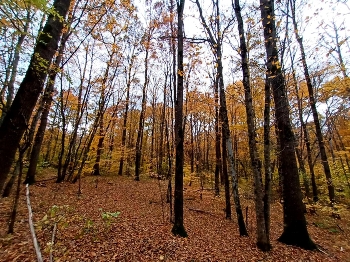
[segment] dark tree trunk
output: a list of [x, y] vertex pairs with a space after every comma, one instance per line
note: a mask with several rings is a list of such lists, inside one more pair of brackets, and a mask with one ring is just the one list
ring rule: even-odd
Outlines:
[[5, 197], [9, 197], [10, 194], [14, 183], [15, 183], [15, 179], [19, 174], [20, 166], [20, 162], [21, 161], [17, 160], [16, 165], [14, 169], [11, 177], [6, 184], [3, 191], [2, 195], [3, 199]]
[[251, 164], [254, 176], [255, 207], [256, 211], [257, 235], [257, 245], [261, 250], [266, 251], [270, 250], [271, 248], [270, 242], [268, 238], [268, 234], [266, 231], [266, 225], [269, 221], [265, 221], [265, 216], [264, 199], [265, 195], [263, 186], [262, 177], [261, 162], [256, 143], [256, 133], [254, 121], [255, 121], [255, 115], [250, 83], [250, 74], [248, 64], [248, 52], [245, 37], [244, 27], [239, 0], [234, 0], [234, 8], [238, 24], [238, 29], [240, 40], [240, 50], [243, 78], [243, 84], [245, 92], [245, 105], [247, 118], [249, 150], [250, 154]]
[[61, 82], [60, 99], [60, 110], [62, 129], [61, 142], [61, 146], [60, 151], [58, 157], [58, 163], [57, 178], [56, 182], [58, 183], [63, 182], [64, 178], [64, 177], [62, 174], [62, 165], [64, 154], [65, 148], [66, 128], [66, 124], [65, 107], [68, 100], [68, 97], [70, 90], [68, 90], [67, 99], [65, 103], [64, 100], [64, 93], [62, 84]]
[[131, 72], [134, 60], [134, 49], [131, 57], [131, 61], [129, 62], [129, 66], [127, 74], [126, 93], [125, 110], [123, 116], [122, 134], [121, 141], [121, 156], [119, 164], [119, 168], [118, 175], [122, 175], [123, 174], [123, 170], [125, 154], [126, 140], [127, 128], [127, 124], [129, 108], [130, 93], [131, 81]]
[[312, 241], [309, 236], [306, 225], [306, 220], [304, 214], [304, 209], [299, 181], [298, 169], [295, 154], [295, 140], [291, 124], [289, 113], [289, 107], [287, 99], [285, 82], [278, 57], [278, 51], [276, 42], [277, 36], [276, 31], [274, 9], [274, 0], [260, 0], [260, 6], [262, 22], [264, 33], [267, 62], [267, 72], [272, 88], [275, 105], [276, 122], [280, 145], [283, 149], [280, 153], [283, 189], [283, 195], [284, 203], [283, 207], [284, 215], [284, 230], [279, 239], [282, 243], [298, 246], [305, 249], [315, 249], [316, 245]]
[[160, 137], [159, 142], [160, 148], [159, 146], [158, 156], [157, 173], [162, 176], [164, 175], [163, 164], [163, 159], [165, 150], [163, 150], [164, 142], [164, 133], [165, 121], [166, 99], [166, 89], [168, 78], [168, 72], [165, 72], [165, 81], [163, 89], [163, 102], [161, 115], [160, 132]]
[[230, 189], [228, 172], [227, 167], [227, 153], [226, 142], [223, 138], [222, 143], [222, 171], [224, 180], [225, 196], [225, 211], [226, 219], [232, 219], [231, 203], [230, 198]]
[[[291, 56], [292, 66], [292, 73], [297, 102], [298, 108], [298, 114], [301, 127], [301, 136], [304, 136], [304, 140], [306, 144], [307, 150], [307, 156], [309, 163], [311, 176], [314, 181], [315, 177], [313, 167], [313, 165], [310, 166], [310, 163], [312, 163], [312, 159], [309, 139], [308, 134], [307, 127], [303, 118], [303, 115], [302, 102], [299, 96], [299, 90], [298, 88], [296, 76], [293, 64], [294, 64], [294, 60]], [[301, 150], [296, 145], [296, 153], [299, 164], [299, 169], [301, 174], [302, 174], [304, 187], [305, 189], [306, 195], [309, 199], [310, 195], [309, 182], [307, 178], [306, 172], [303, 155]], [[317, 194], [317, 190], [315, 181], [312, 182], [313, 186], [313, 191], [314, 201], [318, 200]]]
[[47, 86], [45, 92], [43, 96], [43, 106], [40, 123], [39, 127], [35, 136], [34, 143], [30, 155], [30, 160], [25, 182], [25, 184], [33, 184], [35, 181], [35, 174], [41, 148], [42, 143], [44, 138], [45, 130], [47, 125], [48, 117], [53, 99], [54, 86], [56, 77], [58, 72], [57, 70], [61, 62], [63, 53], [65, 46], [65, 44], [68, 39], [68, 35], [69, 34], [65, 33], [62, 38], [61, 45], [60, 43], [59, 53], [54, 63], [54, 69], [50, 71], [49, 77], [49, 81], [47, 82]]
[[[220, 125], [219, 112], [219, 98], [218, 87], [218, 83], [219, 82], [215, 81], [214, 89], [215, 103], [215, 157], [216, 155], [215, 162], [215, 195], [219, 195], [220, 188], [219, 184], [219, 180], [221, 173], [224, 178], [225, 174], [223, 174], [223, 168], [224, 170], [223, 163], [224, 162], [223, 157], [224, 153], [221, 154], [221, 145], [220, 147], [221, 141], [221, 132], [219, 125]], [[227, 166], [226, 168], [226, 176], [228, 176], [227, 171]], [[226, 212], [226, 216], [228, 215]], [[225, 158], [226, 160], [226, 155]]]
[[265, 95], [264, 118], [264, 155], [265, 177], [265, 186], [264, 207], [265, 227], [266, 229], [267, 239], [270, 240], [270, 212], [271, 190], [271, 182], [272, 178], [271, 161], [271, 155], [270, 150], [271, 152], [270, 131], [270, 117], [271, 95], [271, 91], [270, 84], [266, 76], [265, 87]]
[[[57, 49], [63, 27], [63, 20], [66, 16], [71, 0], [55, 0], [53, 6], [54, 12], [50, 14], [35, 47], [28, 69], [10, 108], [6, 115], [0, 128], [0, 191], [2, 190], [13, 161], [18, 146], [24, 132], [27, 128], [30, 117], [43, 87], [51, 61]], [[61, 17], [59, 18], [54, 15], [55, 12]]]
[[95, 163], [93, 167], [93, 170], [92, 175], [96, 176], [100, 176], [100, 165], [101, 157], [103, 149], [103, 144], [105, 136], [103, 120], [103, 115], [102, 115], [99, 120], [99, 135], [98, 142], [97, 146]]
[[20, 152], [22, 151], [20, 149], [19, 162], [19, 172], [18, 176], [17, 187], [12, 210], [10, 217], [10, 219], [8, 231], [7, 233], [9, 234], [13, 234], [14, 232], [14, 226], [16, 218], [17, 212], [18, 203], [20, 194], [20, 190], [21, 182], [23, 171], [23, 162], [24, 152]]
[[295, 13], [295, 0], [289, 0], [290, 2], [292, 13], [292, 17], [294, 28], [294, 33], [300, 48], [301, 58], [302, 62], [307, 86], [309, 95], [309, 102], [311, 109], [314, 121], [316, 132], [316, 134], [319, 146], [321, 158], [327, 183], [328, 189], [329, 198], [331, 203], [334, 203], [335, 199], [334, 187], [333, 185], [331, 173], [327, 156], [324, 143], [322, 131], [316, 106], [316, 101], [311, 80], [306, 61], [306, 57], [303, 44], [303, 38], [299, 35], [298, 30]]
[[184, 70], [183, 63], [183, 56], [184, 48], [183, 44], [184, 34], [184, 30], [183, 15], [185, 0], [178, 0], [177, 3], [178, 25], [177, 40], [178, 40], [177, 61], [178, 76], [177, 77], [177, 87], [175, 109], [175, 146], [176, 150], [175, 179], [174, 207], [174, 225], [171, 232], [175, 235], [178, 235], [182, 237], [187, 237], [187, 233], [184, 227], [183, 208], [183, 176], [184, 154], [183, 110], [183, 92], [184, 88], [183, 81]]
[[[145, 67], [144, 78], [144, 84], [142, 90], [141, 112], [140, 113], [138, 129], [137, 136], [136, 146], [135, 167], [135, 180], [138, 181], [140, 180], [139, 176], [140, 176], [141, 161], [142, 155], [142, 149], [143, 137], [144, 125], [145, 117], [146, 105], [147, 95], [146, 90], [147, 92], [148, 78], [148, 64], [149, 48], [151, 37], [150, 32], [148, 32], [147, 35], [147, 44], [145, 58], [144, 63]], [[152, 156], [151, 161], [153, 157], [154, 156]], [[153, 125], [154, 127], [154, 122]], [[153, 167], [153, 162], [152, 165]]]

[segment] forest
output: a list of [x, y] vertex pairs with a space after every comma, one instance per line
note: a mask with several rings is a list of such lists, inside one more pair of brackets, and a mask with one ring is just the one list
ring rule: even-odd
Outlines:
[[348, 75], [350, 44], [348, 25], [350, 6], [347, 0], [251, 0], [247, 1], [231, 0], [2, 0], [0, 4], [0, 200], [0, 261], [350, 261], [349, 235], [350, 231], [350, 79]]

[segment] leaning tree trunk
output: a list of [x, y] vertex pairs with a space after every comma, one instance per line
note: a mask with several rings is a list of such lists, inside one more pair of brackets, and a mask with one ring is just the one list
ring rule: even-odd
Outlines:
[[39, 37], [25, 76], [20, 86], [9, 111], [8, 111], [0, 128], [0, 191], [1, 191], [11, 167], [17, 148], [25, 130], [26, 130], [30, 117], [43, 87], [51, 61], [58, 47], [58, 43], [60, 39], [63, 27], [64, 20], [69, 8], [71, 0], [55, 0], [53, 4], [53, 8], [56, 12], [51, 12], [44, 27], [42, 32]]
[[240, 40], [240, 48], [241, 62], [243, 77], [243, 84], [245, 92], [245, 105], [247, 118], [249, 150], [252, 168], [254, 177], [255, 195], [256, 223], [257, 223], [257, 245], [261, 250], [266, 251], [270, 250], [271, 248], [266, 230], [266, 223], [265, 218], [264, 197], [265, 197], [262, 179], [261, 161], [259, 155], [256, 143], [256, 133], [254, 121], [255, 121], [255, 114], [253, 104], [250, 82], [250, 74], [248, 64], [248, 53], [245, 36], [243, 20], [241, 14], [241, 9], [239, 4], [239, 0], [234, 0], [234, 8], [238, 24], [238, 29]]
[[178, 76], [177, 77], [177, 87], [175, 109], [175, 141], [176, 155], [175, 162], [176, 160], [175, 169], [175, 182], [174, 205], [174, 225], [171, 232], [175, 235], [178, 235], [182, 237], [187, 237], [187, 233], [184, 227], [183, 220], [183, 176], [184, 154], [183, 110], [183, 88], [184, 90], [183, 81], [184, 70], [183, 61], [183, 56], [184, 48], [183, 44], [184, 36], [184, 30], [183, 15], [185, 0], [178, 0], [177, 3], [178, 25], [177, 40], [178, 40], [177, 61]]
[[40, 124], [34, 139], [34, 143], [30, 155], [30, 160], [25, 182], [25, 184], [33, 184], [35, 181], [35, 177], [36, 169], [43, 140], [48, 120], [48, 117], [53, 99], [54, 86], [56, 77], [57, 75], [59, 66], [61, 62], [63, 53], [65, 46], [65, 44], [68, 39], [69, 33], [65, 33], [62, 37], [62, 40], [60, 45], [59, 52], [54, 63], [54, 68], [50, 71], [49, 78], [45, 92], [43, 96], [43, 106], [44, 104], [43, 110], [41, 116]]
[[308, 66], [306, 62], [306, 57], [304, 49], [302, 37], [299, 36], [298, 30], [295, 13], [295, 0], [290, 0], [290, 2], [292, 13], [292, 17], [294, 28], [294, 33], [300, 48], [302, 64], [303, 64], [304, 73], [308, 90], [309, 96], [309, 102], [311, 109], [314, 121], [316, 132], [316, 136], [318, 141], [320, 152], [322, 162], [327, 183], [329, 198], [331, 203], [334, 203], [335, 199], [334, 187], [331, 174], [324, 143], [322, 131], [316, 106], [316, 100], [314, 94], [313, 87], [311, 82], [311, 78], [308, 70]]
[[274, 0], [260, 0], [260, 6], [262, 22], [264, 30], [264, 34], [267, 62], [267, 72], [272, 88], [275, 105], [275, 112], [279, 139], [281, 151], [280, 153], [283, 189], [283, 195], [284, 203], [283, 207], [284, 215], [284, 230], [279, 239], [282, 243], [298, 246], [305, 249], [315, 249], [316, 245], [312, 241], [309, 236], [306, 225], [306, 219], [305, 219], [297, 164], [295, 156], [295, 140], [291, 124], [289, 113], [289, 107], [286, 92], [285, 80], [283, 76], [280, 63], [278, 59], [277, 39], [274, 10]]

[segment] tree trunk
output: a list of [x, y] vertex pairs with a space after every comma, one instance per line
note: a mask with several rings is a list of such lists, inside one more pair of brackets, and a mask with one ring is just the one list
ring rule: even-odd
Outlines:
[[[2, 190], [13, 161], [18, 146], [23, 134], [27, 127], [31, 115], [43, 87], [44, 82], [46, 78], [51, 61], [57, 49], [58, 44], [62, 32], [64, 20], [68, 11], [71, 0], [55, 0], [53, 6], [54, 12], [50, 14], [35, 47], [28, 69], [15, 97], [10, 109], [7, 113], [0, 128], [0, 191]], [[58, 14], [61, 18], [57, 18], [54, 13]]]
[[214, 2], [215, 14], [215, 26], [216, 34], [214, 38], [214, 35], [207, 25], [206, 21], [204, 18], [200, 5], [199, 0], [195, 0], [198, 8], [201, 21], [209, 37], [209, 41], [211, 46], [214, 51], [214, 55], [216, 59], [217, 68], [216, 79], [217, 84], [218, 82], [219, 92], [220, 110], [219, 108], [220, 119], [222, 122], [222, 138], [226, 144], [228, 165], [229, 167], [229, 172], [232, 178], [232, 187], [234, 199], [235, 206], [239, 228], [240, 235], [244, 236], [248, 235], [245, 225], [244, 221], [243, 214], [240, 203], [238, 188], [238, 177], [235, 168], [233, 145], [230, 132], [229, 125], [226, 102], [226, 97], [224, 87], [223, 76], [222, 53], [222, 33], [220, 29], [220, 21], [219, 4], [218, 0]]
[[[215, 195], [218, 196], [220, 192], [219, 180], [221, 173], [224, 178], [225, 181], [225, 174], [223, 174], [223, 169], [224, 161], [223, 159], [224, 151], [221, 155], [221, 131], [219, 126], [220, 124], [219, 107], [219, 100], [218, 83], [215, 79], [214, 89], [215, 88], [214, 92], [215, 100], [215, 157], [216, 155], [215, 162]], [[227, 166], [226, 169], [226, 176], [228, 176], [227, 171]], [[226, 218], [228, 216], [227, 212], [226, 214]], [[226, 155], [225, 158], [226, 160]]]
[[250, 84], [250, 74], [248, 64], [248, 53], [245, 36], [243, 21], [241, 14], [241, 9], [239, 4], [239, 0], [234, 0], [234, 8], [238, 24], [238, 29], [240, 40], [240, 44], [243, 79], [243, 84], [245, 92], [245, 105], [247, 118], [249, 150], [252, 168], [254, 176], [255, 207], [256, 211], [257, 235], [257, 247], [266, 252], [271, 249], [271, 247], [266, 230], [266, 225], [269, 221], [265, 221], [265, 216], [264, 199], [265, 195], [262, 181], [261, 160], [260, 160], [256, 143], [256, 133], [254, 121], [255, 121], [255, 115]]
[[10, 194], [14, 183], [15, 183], [15, 178], [19, 175], [20, 167], [20, 163], [19, 158], [16, 162], [16, 165], [14, 169], [11, 177], [6, 184], [3, 191], [2, 195], [3, 199], [5, 197], [9, 197]]
[[[293, 65], [293, 59], [291, 59], [292, 61], [292, 72], [297, 102], [298, 108], [298, 114], [301, 127], [302, 131], [300, 136], [304, 136], [304, 140], [306, 145], [307, 151], [307, 155], [309, 167], [310, 172], [312, 180], [313, 198], [315, 202], [318, 201], [317, 190], [314, 171], [312, 163], [312, 156], [309, 139], [308, 130], [303, 117], [302, 102], [299, 96], [299, 91], [298, 89], [296, 76]], [[310, 193], [308, 180], [307, 180], [305, 167], [302, 152], [297, 146], [296, 149], [296, 153], [298, 160], [299, 164], [299, 168], [302, 175], [305, 189], [307, 198], [308, 197], [310, 197]]]
[[228, 173], [227, 166], [227, 149], [226, 142], [223, 138], [222, 141], [222, 171], [224, 180], [225, 196], [225, 211], [226, 219], [232, 219], [231, 203], [230, 198], [230, 189]]
[[184, 154], [183, 110], [183, 91], [184, 87], [183, 82], [184, 69], [183, 62], [183, 56], [184, 48], [183, 44], [184, 34], [184, 30], [183, 15], [185, 0], [178, 0], [177, 3], [178, 25], [177, 40], [178, 40], [177, 61], [177, 87], [175, 109], [175, 146], [176, 150], [175, 179], [174, 207], [174, 216], [175, 214], [174, 225], [171, 232], [175, 235], [178, 235], [182, 237], [187, 237], [187, 233], [184, 227], [183, 220], [183, 176]]
[[271, 163], [271, 155], [270, 150], [271, 152], [270, 133], [270, 121], [271, 91], [270, 84], [266, 76], [265, 87], [265, 95], [264, 118], [264, 155], [265, 177], [265, 185], [264, 208], [265, 226], [266, 230], [267, 238], [270, 242], [270, 212], [271, 190], [271, 182], [272, 178]]
[[149, 48], [151, 37], [150, 32], [148, 32], [147, 35], [147, 44], [145, 58], [144, 62], [145, 66], [144, 79], [144, 84], [142, 90], [142, 94], [141, 109], [139, 121], [137, 137], [136, 146], [135, 167], [135, 181], [139, 181], [141, 161], [142, 155], [142, 147], [143, 139], [144, 123], [145, 119], [146, 103], [147, 97], [148, 75], [148, 64]]
[[62, 40], [60, 46], [58, 55], [54, 63], [54, 68], [50, 71], [49, 78], [45, 92], [43, 96], [43, 107], [41, 117], [40, 124], [35, 137], [33, 146], [30, 155], [30, 160], [25, 182], [25, 184], [33, 184], [35, 181], [35, 175], [41, 147], [43, 141], [48, 119], [48, 117], [53, 99], [54, 87], [55, 81], [62, 58], [63, 52], [65, 48], [65, 44], [68, 39], [69, 34], [65, 33], [62, 37]]
[[314, 121], [316, 132], [316, 134], [319, 146], [321, 158], [327, 183], [329, 198], [332, 205], [335, 201], [335, 196], [331, 173], [328, 161], [324, 143], [322, 131], [316, 106], [316, 102], [310, 76], [307, 65], [306, 61], [306, 57], [304, 49], [302, 37], [299, 36], [298, 30], [295, 13], [295, 0], [289, 0], [290, 2], [292, 13], [292, 17], [294, 28], [294, 33], [300, 48], [301, 58], [302, 62], [307, 86], [309, 95], [309, 102], [311, 109]]
[[121, 141], [121, 156], [119, 164], [119, 168], [118, 175], [122, 175], [123, 173], [124, 159], [126, 143], [126, 135], [127, 123], [129, 107], [130, 94], [131, 80], [131, 72], [134, 60], [134, 48], [130, 59], [128, 71], [127, 75], [126, 92], [125, 110], [123, 116], [122, 134]]
[[295, 141], [289, 114], [289, 109], [286, 92], [285, 80], [283, 76], [280, 63], [278, 59], [277, 39], [274, 10], [274, 0], [260, 0], [260, 6], [262, 22], [264, 33], [267, 62], [267, 73], [272, 87], [275, 104], [275, 112], [280, 146], [283, 150], [280, 152], [281, 156], [281, 165], [283, 189], [283, 195], [284, 203], [283, 207], [284, 215], [284, 231], [278, 240], [284, 243], [298, 246], [305, 249], [315, 249], [316, 245], [312, 241], [309, 236], [306, 225], [306, 220], [304, 214], [297, 164], [295, 156]]
[[102, 115], [99, 120], [99, 135], [98, 142], [97, 146], [95, 163], [93, 167], [93, 170], [92, 175], [96, 176], [100, 176], [100, 165], [101, 157], [103, 149], [103, 144], [105, 136], [103, 120], [103, 115]]

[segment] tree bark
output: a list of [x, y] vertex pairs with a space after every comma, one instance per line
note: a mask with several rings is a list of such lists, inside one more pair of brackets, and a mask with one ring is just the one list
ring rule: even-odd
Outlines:
[[121, 156], [119, 164], [119, 168], [118, 175], [122, 176], [123, 172], [124, 160], [125, 156], [126, 138], [126, 133], [128, 116], [129, 108], [130, 93], [131, 83], [131, 72], [135, 57], [134, 55], [135, 47], [132, 51], [131, 59], [129, 62], [127, 74], [126, 92], [125, 109], [123, 116], [122, 136], [121, 139]]
[[34, 139], [34, 143], [30, 155], [30, 160], [25, 182], [25, 184], [33, 184], [35, 181], [35, 175], [41, 147], [43, 141], [48, 119], [48, 117], [53, 99], [53, 96], [55, 81], [62, 58], [63, 52], [65, 48], [65, 44], [68, 39], [69, 34], [65, 33], [62, 37], [62, 39], [59, 50], [58, 56], [57, 56], [53, 66], [54, 68], [50, 70], [49, 78], [45, 92], [43, 96], [43, 108], [41, 116], [40, 124]]
[[267, 251], [271, 249], [271, 245], [268, 238], [268, 234], [266, 231], [266, 224], [270, 222], [265, 220], [265, 216], [264, 199], [265, 195], [262, 180], [261, 160], [260, 160], [256, 143], [256, 133], [254, 121], [255, 121], [255, 115], [250, 83], [250, 74], [248, 64], [248, 52], [246, 42], [243, 22], [239, 0], [234, 0], [234, 8], [238, 24], [238, 29], [240, 40], [240, 48], [241, 64], [243, 76], [243, 84], [245, 92], [245, 104], [247, 119], [249, 151], [254, 178], [255, 206], [256, 212], [257, 234], [257, 246], [263, 251]]
[[42, 32], [39, 37], [27, 71], [11, 106], [5, 117], [0, 129], [0, 191], [2, 190], [13, 161], [18, 146], [24, 132], [27, 128], [30, 117], [43, 87], [51, 61], [58, 47], [58, 43], [60, 39], [63, 27], [63, 23], [69, 8], [71, 0], [55, 0], [53, 4], [53, 8], [59, 17], [51, 13], [48, 18]]
[[316, 106], [316, 100], [314, 94], [313, 87], [311, 82], [311, 78], [308, 70], [308, 66], [306, 62], [306, 57], [304, 49], [302, 37], [299, 36], [298, 30], [295, 13], [295, 0], [289, 0], [290, 2], [295, 36], [299, 45], [304, 72], [305, 77], [309, 95], [309, 102], [311, 109], [314, 121], [316, 131], [316, 135], [318, 142], [322, 162], [327, 183], [329, 198], [332, 205], [335, 201], [335, 196], [334, 187], [333, 183], [330, 169], [325, 148], [323, 136]]
[[144, 82], [142, 90], [141, 112], [140, 113], [138, 129], [136, 145], [135, 167], [135, 181], [139, 181], [142, 153], [143, 134], [144, 128], [145, 115], [146, 107], [147, 94], [148, 78], [148, 64], [149, 48], [151, 37], [151, 32], [147, 32], [146, 49], [146, 51], [144, 63], [145, 67], [144, 78]]
[[286, 244], [298, 246], [305, 249], [315, 249], [316, 245], [312, 241], [309, 236], [306, 225], [306, 220], [304, 214], [297, 164], [295, 156], [295, 141], [289, 114], [289, 108], [286, 93], [286, 88], [285, 81], [278, 58], [277, 39], [274, 10], [274, 0], [260, 0], [260, 6], [262, 22], [264, 30], [264, 34], [266, 53], [266, 64], [268, 77], [272, 87], [275, 106], [275, 111], [277, 127], [281, 151], [280, 153], [283, 189], [283, 195], [284, 203], [283, 207], [284, 215], [284, 231], [278, 240]]
[[178, 27], [177, 38], [178, 43], [177, 58], [177, 90], [176, 94], [175, 115], [175, 130], [174, 128], [175, 136], [176, 160], [175, 169], [175, 183], [174, 206], [174, 225], [171, 232], [175, 235], [178, 235], [182, 237], [187, 237], [187, 233], [184, 226], [183, 222], [183, 176], [184, 154], [183, 110], [183, 92], [184, 88], [183, 77], [184, 73], [183, 58], [184, 47], [183, 43], [184, 37], [184, 30], [183, 16], [185, 0], [178, 0], [177, 3]]

